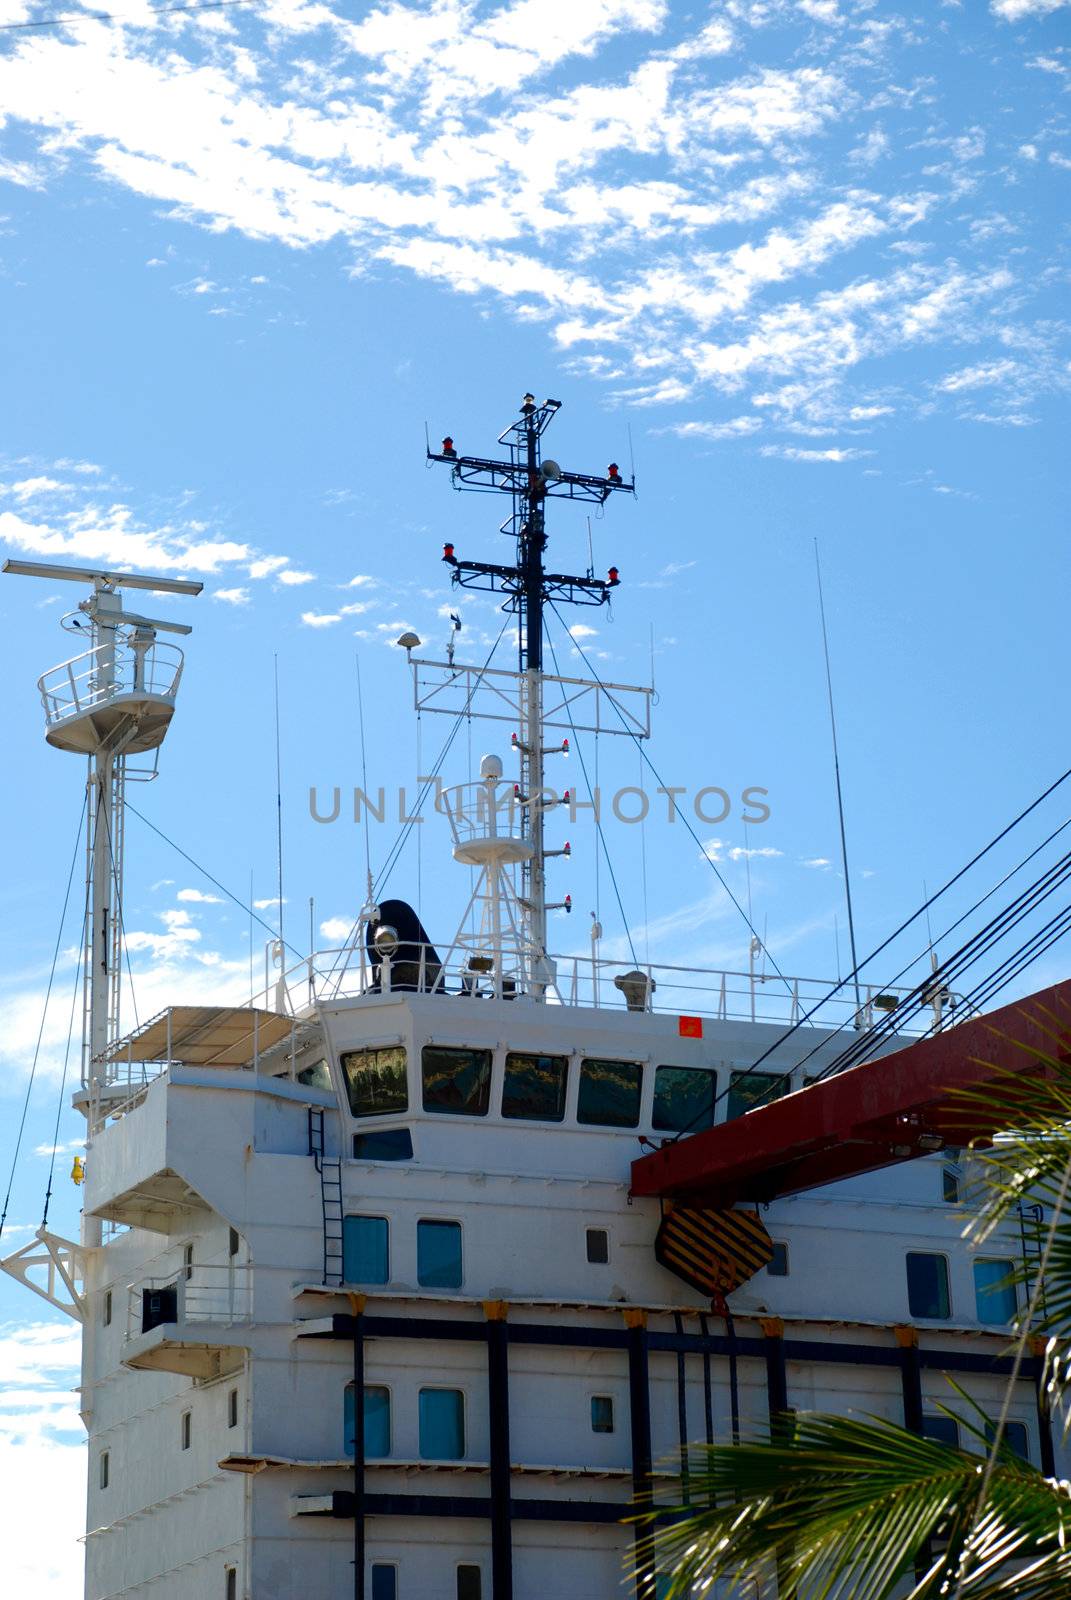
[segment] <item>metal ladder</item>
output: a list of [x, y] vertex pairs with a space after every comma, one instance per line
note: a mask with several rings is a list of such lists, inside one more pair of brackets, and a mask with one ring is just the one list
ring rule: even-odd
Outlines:
[[[1024, 1272], [1025, 1292], [1028, 1300], [1033, 1293], [1040, 1271], [1044, 1247], [1044, 1209], [1042, 1205], [1019, 1202], [1018, 1209], [1021, 1251]], [[1047, 1313], [1044, 1278], [1041, 1281], [1037, 1310], [1042, 1320]]]
[[323, 1284], [342, 1285], [344, 1271], [343, 1248], [343, 1219], [341, 1173], [341, 1159], [327, 1155], [325, 1149], [325, 1120], [323, 1107], [309, 1107], [308, 1112], [308, 1146], [320, 1178], [321, 1201], [323, 1225]]

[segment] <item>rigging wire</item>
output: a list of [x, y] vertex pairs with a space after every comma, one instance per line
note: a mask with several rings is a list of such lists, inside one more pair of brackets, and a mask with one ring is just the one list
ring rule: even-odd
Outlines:
[[[598, 786], [593, 795], [583, 754], [576, 732], [571, 706], [567, 700], [566, 706], [573, 742], [576, 748], [589, 798], [593, 799], [595, 807], [594, 815], [598, 837], [603, 851], [633, 963], [637, 962], [636, 952], [612, 860], [606, 841], [599, 808]], [[556, 676], [561, 677], [555, 649], [549, 630], [545, 630]]]
[[276, 825], [277, 841], [278, 936], [281, 948], [285, 948], [284, 933], [283, 858], [283, 832], [281, 747], [278, 654], [273, 656], [274, 670], [274, 714], [275, 754], [277, 789]]
[[16, 1135], [15, 1146], [3, 1206], [0, 1212], [0, 1236], [2, 1236], [9, 1209], [15, 1174], [23, 1140], [31, 1094], [35, 1078], [62, 940], [77, 861], [81, 850], [83, 825], [88, 803], [88, 787], [85, 794], [76, 832], [75, 844], [68, 876], [62, 911], [50, 968], [40, 1023]]
[[[146, 12], [136, 13], [83, 12], [0, 24], [0, 31], [25, 31], [57, 26], [64, 26], [92, 21], [128, 22], [135, 26], [143, 25]], [[255, 4], [258, 0], [191, 0], [191, 2], [145, 8], [152, 15], [210, 10], [226, 9], [237, 6]]]
[[[674, 813], [683, 821], [686, 829], [698, 847], [731, 902], [744, 921], [753, 938], [757, 939], [761, 948], [765, 947], [746, 911], [702, 843], [687, 817], [679, 809]], [[666, 788], [657, 769], [644, 749], [639, 738], [628, 725], [614, 698], [606, 690], [608, 699], [614, 707], [626, 733], [634, 740], [643, 762], [658, 781], [662, 789]], [[601, 688], [606, 688], [580, 642], [574, 639], [566, 626], [556, 605], [552, 599], [549, 604], [559, 622], [574, 644], [589, 671]], [[771, 954], [767, 952], [772, 968], [790, 995], [793, 989]]]
[[[71, 1002], [68, 1033], [62, 1072], [57, 1099], [56, 1113], [41, 1224], [42, 1231], [46, 1227], [52, 1194], [52, 1187], [59, 1136], [59, 1131], [69, 1066], [78, 995], [83, 975], [79, 966], [76, 970]], [[82, 929], [82, 943], [83, 949], [90, 920], [89, 884], [87, 880]]]
[[842, 863], [844, 880], [851, 962], [855, 971], [854, 986], [856, 1009], [860, 1008], [861, 1000], [850, 875], [849, 868], [836, 719], [835, 714], [828, 634], [818, 540], [814, 539], [815, 564], [831, 732]]

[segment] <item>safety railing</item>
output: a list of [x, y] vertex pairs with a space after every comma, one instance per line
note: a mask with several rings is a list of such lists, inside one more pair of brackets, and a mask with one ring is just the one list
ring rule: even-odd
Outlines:
[[[815, 1027], [865, 1029], [892, 1013], [917, 989], [862, 984], [858, 999], [853, 984], [813, 977], [783, 976], [762, 970], [757, 961], [750, 970], [710, 969], [663, 963], [640, 963], [574, 954], [550, 957], [555, 978], [544, 988], [547, 1003], [609, 1010], [698, 1016], [716, 1020], [797, 1024], [806, 1020]], [[489, 998], [494, 992], [493, 957], [475, 958], [459, 939], [446, 948], [414, 943], [401, 945], [393, 957], [370, 957], [361, 931], [349, 946], [317, 953], [276, 974], [254, 1002], [278, 1010], [301, 1012], [311, 1004], [395, 991], [465, 998]], [[921, 1031], [931, 1020], [927, 1012], [904, 1032]], [[516, 983], [506, 993], [521, 993]]]
[[120, 697], [141, 693], [173, 700], [178, 692], [184, 662], [183, 651], [172, 643], [138, 639], [136, 634], [129, 639], [120, 636], [114, 644], [100, 645], [47, 670], [38, 681], [48, 727], [84, 714]]
[[127, 1340], [137, 1339], [157, 1326], [174, 1325], [187, 1328], [224, 1327], [249, 1324], [252, 1319], [252, 1274], [248, 1262], [185, 1265], [168, 1273], [140, 1278], [128, 1285]]

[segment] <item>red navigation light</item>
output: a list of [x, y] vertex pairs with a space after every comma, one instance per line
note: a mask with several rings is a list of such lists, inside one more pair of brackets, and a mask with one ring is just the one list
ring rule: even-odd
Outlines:
[[562, 799], [564, 804], [569, 804], [571, 798], [570, 791], [568, 789], [564, 791]]
[[452, 543], [444, 543], [442, 561], [456, 565], [456, 560], [454, 552], [455, 548]]
[[571, 894], [566, 894], [564, 901], [564, 908], [567, 913], [571, 912], [572, 906]]
[[457, 453], [454, 447], [454, 439], [450, 436], [445, 436], [442, 441], [442, 448], [441, 453], [445, 456], [455, 458]]
[[571, 856], [571, 846], [569, 841], [566, 841], [562, 851], [565, 856]]
[[607, 469], [607, 477], [611, 483], [618, 483], [623, 482], [617, 462], [611, 462]]
[[608, 571], [608, 586], [616, 586], [620, 583], [619, 574], [619, 569], [615, 566], [611, 566]]
[[562, 745], [562, 753], [568, 753], [569, 749], [569, 741], [568, 737], [564, 737]]

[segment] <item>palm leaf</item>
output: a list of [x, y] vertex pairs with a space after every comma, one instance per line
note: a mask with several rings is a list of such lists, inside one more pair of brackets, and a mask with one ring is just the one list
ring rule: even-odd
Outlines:
[[1002, 1452], [989, 1477], [984, 1512], [977, 1515], [985, 1463], [984, 1456], [919, 1437], [886, 1421], [799, 1414], [789, 1440], [696, 1448], [689, 1467], [691, 1495], [714, 1508], [664, 1507], [646, 1517], [659, 1522], [653, 1543], [657, 1569], [671, 1575], [666, 1597], [708, 1595], [717, 1579], [728, 1584], [725, 1593], [783, 1600], [894, 1600], [910, 1584], [911, 1600], [932, 1600], [951, 1593], [965, 1552], [969, 1569], [962, 1591], [963, 1600], [1071, 1600], [1071, 1495], [1008, 1452]]

